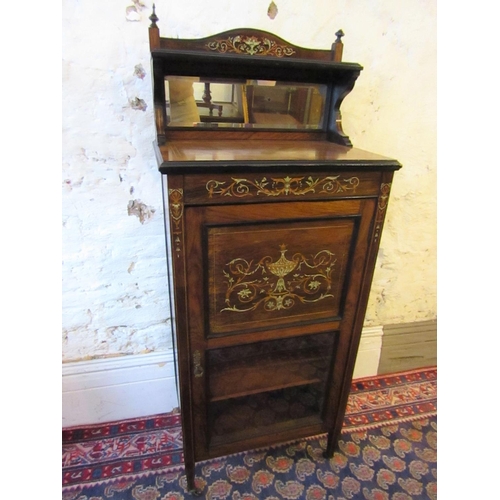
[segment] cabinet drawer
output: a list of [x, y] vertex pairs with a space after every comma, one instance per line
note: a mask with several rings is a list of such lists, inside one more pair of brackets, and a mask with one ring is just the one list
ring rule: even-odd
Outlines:
[[251, 203], [261, 202], [344, 198], [354, 196], [376, 196], [378, 192], [380, 179], [380, 173], [374, 172], [319, 172], [302, 173], [258, 173], [240, 175], [236, 174], [206, 174], [192, 175], [185, 178], [184, 193], [186, 204], [215, 204], [240, 202]]

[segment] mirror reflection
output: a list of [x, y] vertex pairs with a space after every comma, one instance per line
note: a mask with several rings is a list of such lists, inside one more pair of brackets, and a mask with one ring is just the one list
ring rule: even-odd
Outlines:
[[326, 90], [326, 85], [254, 80], [228, 80], [206, 79], [197, 77], [167, 76], [165, 82], [167, 121], [169, 127], [193, 127], [214, 128], [218, 127], [276, 129], [304, 129], [317, 130], [323, 127]]

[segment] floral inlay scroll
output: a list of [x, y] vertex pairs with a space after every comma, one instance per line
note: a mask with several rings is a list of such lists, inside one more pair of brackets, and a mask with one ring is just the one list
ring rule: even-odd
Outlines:
[[287, 176], [282, 178], [269, 178], [265, 177], [260, 180], [252, 180], [240, 178], [231, 178], [232, 182], [228, 184], [226, 181], [209, 180], [205, 186], [211, 199], [214, 195], [227, 196], [232, 196], [240, 198], [247, 196], [258, 195], [263, 195], [275, 197], [284, 195], [285, 196], [291, 195], [300, 196], [310, 193], [316, 193], [316, 189], [321, 194], [337, 194], [351, 191], [355, 191], [360, 182], [358, 177], [353, 177], [341, 180], [340, 176], [330, 176], [322, 178], [304, 177], [293, 177]]
[[322, 250], [308, 257], [299, 252], [295, 253], [289, 260], [286, 256], [287, 248], [283, 243], [280, 247], [280, 257], [265, 256], [256, 262], [242, 258], [236, 258], [227, 263], [223, 272], [227, 289], [225, 296], [225, 306], [221, 311], [245, 312], [252, 311], [260, 307], [267, 311], [276, 311], [290, 309], [298, 303], [314, 303], [333, 296], [332, 292], [332, 274], [337, 260], [334, 254], [328, 250]]
[[205, 45], [210, 50], [222, 53], [230, 52], [240, 54], [266, 56], [274, 56], [279, 58], [292, 56], [296, 52], [292, 47], [285, 45], [281, 45], [270, 39], [265, 37], [261, 38], [254, 36], [247, 36], [237, 35], [237, 36], [211, 41]]
[[385, 214], [388, 203], [391, 186], [391, 183], [382, 183], [380, 187], [380, 193], [378, 203], [378, 207], [376, 219], [376, 224], [374, 238], [375, 243], [380, 236], [383, 222], [385, 217]]
[[177, 257], [180, 257], [182, 250], [182, 221], [184, 209], [183, 200], [183, 189], [169, 189], [169, 206], [171, 222], [172, 236]]
[[201, 362], [201, 352], [197, 349], [193, 354], [193, 363], [194, 375], [197, 379], [198, 378], [203, 376], [204, 372]]

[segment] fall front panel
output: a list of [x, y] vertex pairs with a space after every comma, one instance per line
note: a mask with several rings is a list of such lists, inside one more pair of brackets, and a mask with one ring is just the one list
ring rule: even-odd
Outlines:
[[279, 326], [337, 319], [342, 316], [342, 298], [356, 224], [356, 218], [333, 218], [317, 220], [307, 218], [307, 212], [302, 220], [291, 222], [259, 223], [212, 227], [207, 227], [208, 259], [208, 279], [209, 321], [208, 336], [236, 334], [246, 331]]

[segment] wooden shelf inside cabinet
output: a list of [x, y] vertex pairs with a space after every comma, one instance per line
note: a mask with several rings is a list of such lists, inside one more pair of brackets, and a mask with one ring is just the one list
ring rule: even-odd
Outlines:
[[327, 333], [282, 339], [207, 351], [209, 371], [209, 401], [215, 401], [239, 397], [293, 387], [315, 384], [325, 384], [327, 375], [332, 362], [333, 350], [336, 338], [335, 334]]
[[209, 414], [211, 434], [210, 439], [210, 444], [215, 447], [265, 435], [272, 435], [279, 432], [293, 432], [298, 429], [313, 425], [322, 425], [323, 391], [316, 383], [255, 394], [244, 397], [216, 402], [210, 405]]
[[196, 462], [228, 454], [328, 432], [327, 455], [332, 456], [340, 434], [394, 172], [402, 166], [395, 160], [355, 148], [342, 129], [341, 103], [353, 88], [362, 66], [342, 61], [342, 31], [338, 31], [331, 50], [305, 49], [270, 33], [244, 27], [197, 40], [161, 38], [154, 12], [149, 32], [152, 61], [156, 133], [155, 149], [164, 195], [173, 332], [177, 360], [187, 486], [195, 491], [194, 476]]
[[[286, 388], [318, 383], [322, 382], [322, 377], [314, 376], [320, 367], [326, 369], [324, 358], [315, 357], [310, 359], [296, 360], [289, 363], [278, 361], [258, 364], [258, 371], [253, 367], [246, 365], [253, 360], [247, 360], [244, 367], [227, 368], [223, 371], [212, 369], [211, 374], [211, 395], [209, 399], [211, 402], [239, 397]], [[235, 387], [233, 383], [244, 382]]]

